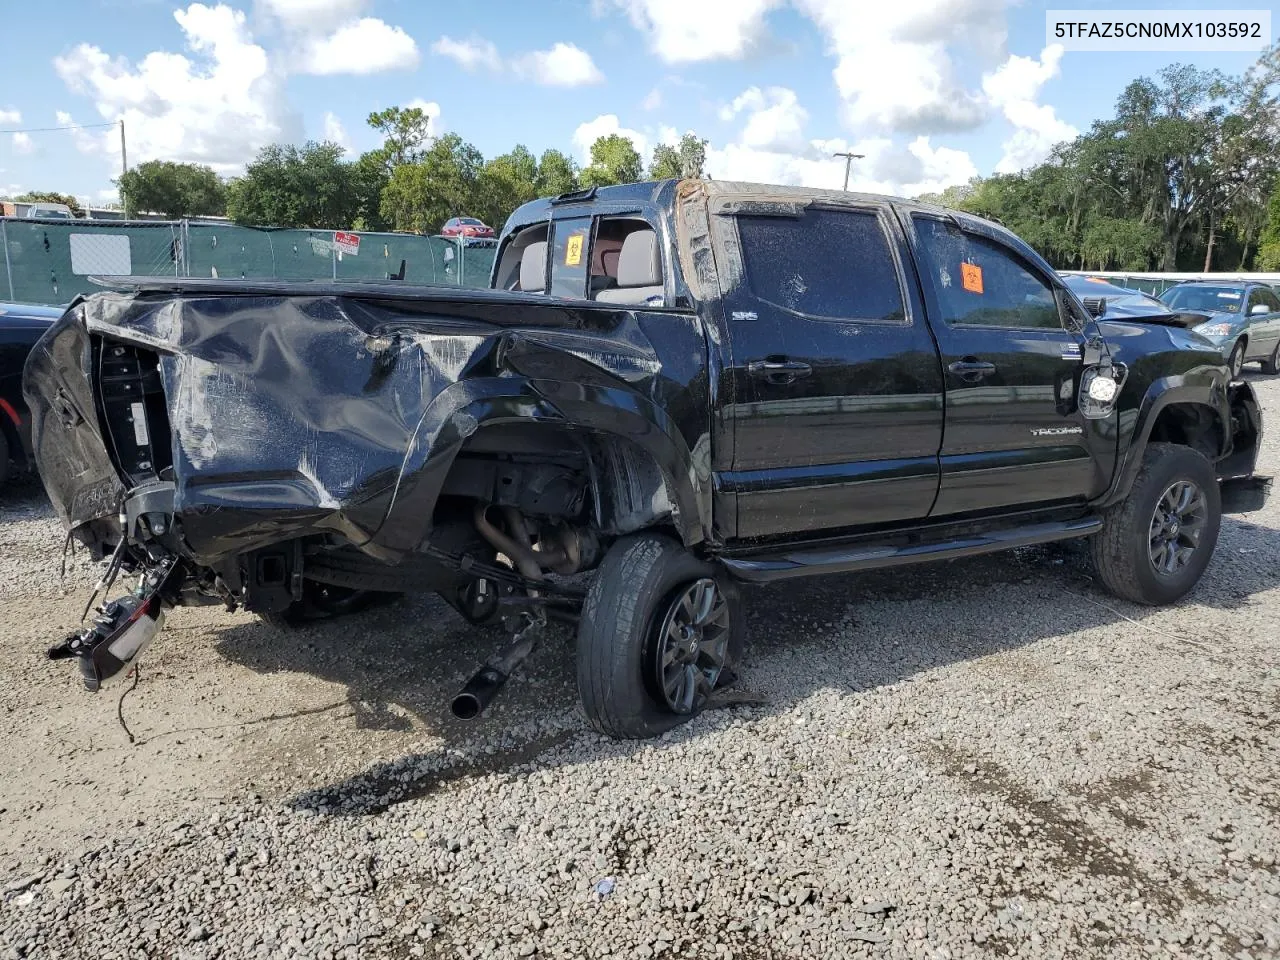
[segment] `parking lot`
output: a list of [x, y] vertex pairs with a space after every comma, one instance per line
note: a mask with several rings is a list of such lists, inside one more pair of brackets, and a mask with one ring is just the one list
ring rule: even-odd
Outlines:
[[[594, 736], [577, 710], [570, 630], [556, 629], [482, 720], [470, 726], [448, 718], [447, 699], [502, 638], [473, 630], [437, 599], [409, 599], [361, 616], [283, 634], [245, 613], [179, 608], [141, 664], [139, 684], [121, 706], [133, 743], [116, 717], [121, 686], [91, 697], [68, 668], [43, 661], [43, 649], [75, 627], [98, 570], [75, 555], [60, 578], [63, 533], [35, 481], [0, 494], [0, 750], [0, 956], [27, 957], [745, 957], [1280, 957], [1280, 498], [1259, 513], [1225, 519], [1216, 557], [1199, 588], [1177, 608], [1146, 610], [1113, 599], [1094, 586], [1081, 545], [786, 585], [748, 594], [751, 647], [734, 697], [655, 743], [617, 743]], [[1258, 472], [1280, 473], [1280, 379], [1253, 376], [1270, 428]]]

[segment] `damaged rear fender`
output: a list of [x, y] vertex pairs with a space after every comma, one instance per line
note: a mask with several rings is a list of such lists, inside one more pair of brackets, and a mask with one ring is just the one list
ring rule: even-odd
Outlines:
[[[654, 403], [635, 392], [616, 386], [516, 377], [476, 378], [454, 384], [442, 391], [428, 407], [409, 446], [387, 518], [375, 539], [377, 551], [397, 556], [415, 549], [428, 535], [433, 510], [452, 465], [468, 439], [488, 426], [519, 424], [553, 426], [577, 435], [589, 444], [594, 443], [633, 481], [655, 467], [665, 488], [657, 499], [667, 501], [671, 522], [687, 546], [704, 541], [711, 529], [709, 480], [670, 417]], [[607, 471], [616, 478], [617, 468]]]

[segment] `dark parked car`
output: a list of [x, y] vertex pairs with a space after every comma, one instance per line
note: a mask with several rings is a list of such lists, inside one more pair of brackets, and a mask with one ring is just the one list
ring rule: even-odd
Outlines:
[[1233, 377], [1239, 377], [1244, 363], [1256, 360], [1261, 362], [1263, 372], [1270, 374], [1280, 373], [1280, 296], [1271, 284], [1233, 281], [1194, 281], [1176, 285], [1163, 293], [1161, 299], [1172, 311], [1202, 314], [1205, 320], [1191, 329], [1211, 340], [1226, 358]]
[[368, 601], [371, 591], [437, 590], [471, 622], [505, 620], [513, 638], [453, 701], [458, 717], [475, 716], [532, 648], [548, 615], [577, 619], [578, 690], [592, 724], [614, 737], [651, 737], [703, 709], [744, 650], [740, 585], [965, 556], [1056, 540], [1088, 537], [1100, 584], [1132, 602], [1169, 604], [1193, 589], [1211, 559], [1223, 511], [1258, 506], [1268, 486], [1253, 473], [1263, 427], [1251, 386], [1233, 382], [1219, 353], [1167, 317], [1097, 321], [1037, 253], [1005, 229], [965, 214], [878, 196], [711, 181], [665, 181], [582, 191], [521, 206], [505, 225], [490, 291], [353, 282], [134, 280], [74, 304], [32, 353], [26, 375], [41, 473], [54, 505], [76, 538], [141, 583], [50, 654], [77, 658], [89, 689], [123, 672], [172, 604], [237, 604], [278, 621], [337, 615]]
[[1146, 293], [1117, 285], [1103, 279], [1072, 274], [1063, 276], [1064, 284], [1088, 306], [1094, 301], [1101, 301], [1106, 310], [1101, 314], [1101, 319], [1113, 319], [1152, 316], [1170, 313], [1170, 308], [1160, 300]]
[[459, 217], [448, 220], [441, 229], [441, 235], [447, 237], [484, 238], [495, 238], [495, 230], [476, 218]]
[[30, 418], [22, 390], [22, 373], [28, 354], [33, 346], [62, 312], [62, 308], [0, 302], [0, 483], [15, 473], [32, 467]]

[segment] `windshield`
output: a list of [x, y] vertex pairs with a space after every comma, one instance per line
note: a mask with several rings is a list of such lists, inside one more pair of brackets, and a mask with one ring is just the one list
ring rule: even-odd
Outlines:
[[1239, 313], [1244, 299], [1244, 288], [1234, 288], [1212, 285], [1198, 285], [1190, 284], [1175, 287], [1167, 291], [1161, 298], [1165, 304], [1174, 309], [1184, 311], [1209, 311]]

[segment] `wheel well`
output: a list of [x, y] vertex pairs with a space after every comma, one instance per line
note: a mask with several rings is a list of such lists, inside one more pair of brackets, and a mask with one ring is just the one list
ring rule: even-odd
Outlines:
[[560, 518], [586, 523], [611, 537], [676, 522], [676, 507], [665, 475], [651, 453], [625, 438], [552, 424], [532, 422], [484, 426], [469, 438], [456, 457], [441, 489], [441, 497], [465, 497], [490, 503], [513, 506], [530, 517]]
[[1158, 414], [1148, 438], [1148, 442], [1160, 442], [1180, 444], [1196, 450], [1212, 461], [1218, 459], [1224, 452], [1226, 439], [1218, 412], [1206, 405], [1195, 403], [1172, 403], [1163, 408]]

